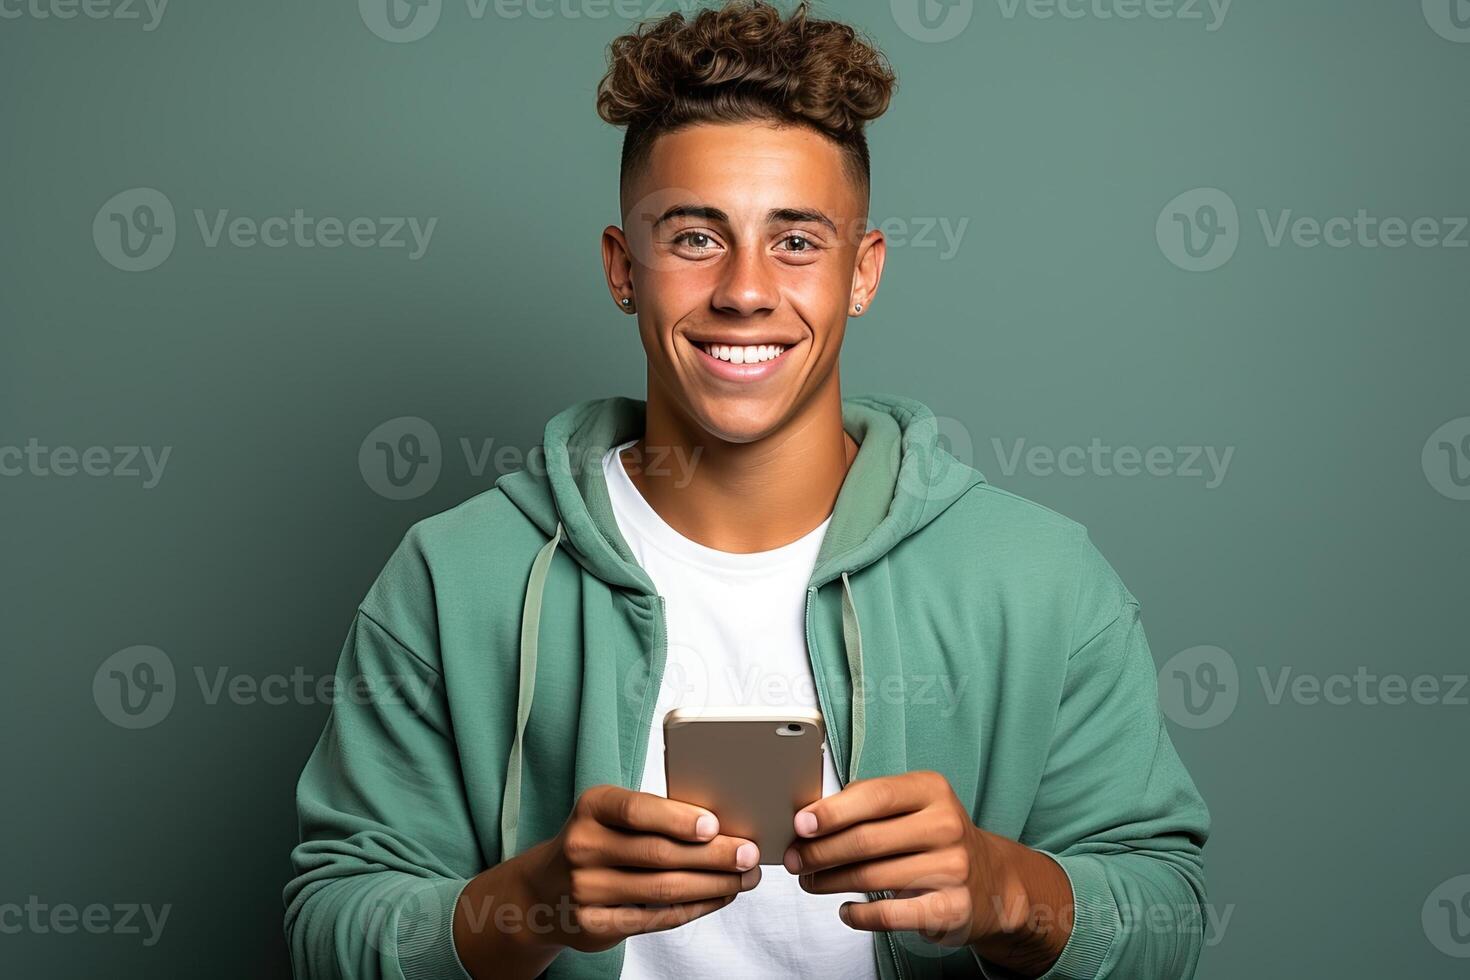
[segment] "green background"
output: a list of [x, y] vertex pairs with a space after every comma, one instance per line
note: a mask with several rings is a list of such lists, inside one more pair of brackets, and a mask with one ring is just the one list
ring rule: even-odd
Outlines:
[[[595, 0], [485, 10], [446, 0], [432, 32], [407, 44], [375, 36], [354, 2], [172, 2], [160, 21], [39, 17], [33, 5], [1, 20], [0, 445], [173, 447], [162, 480], [24, 473], [0, 478], [3, 767], [0, 903], [171, 905], [161, 942], [115, 933], [0, 932], [0, 974], [32, 977], [287, 976], [280, 895], [296, 833], [293, 786], [328, 712], [325, 703], [208, 703], [194, 676], [330, 673], [355, 605], [409, 524], [487, 487], [498, 473], [468, 467], [459, 440], [529, 449], [549, 415], [583, 397], [642, 393], [642, 350], [601, 279], [599, 231], [617, 220], [618, 132], [597, 120], [592, 103], [608, 40], [631, 23]], [[1469, 248], [1270, 245], [1257, 215], [1446, 217], [1470, 215], [1470, 46], [1439, 35], [1418, 3], [1237, 0], [1215, 31], [1210, 18], [1063, 16], [976, 0], [965, 28], [943, 42], [913, 37], [885, 1], [824, 5], [877, 39], [901, 78], [891, 112], [872, 127], [872, 223], [899, 229], [873, 310], [850, 326], [843, 389], [910, 394], [943, 415], [956, 448], [995, 482], [1082, 521], [1141, 601], [1157, 662], [1202, 644], [1224, 648], [1239, 670], [1236, 710], [1214, 727], [1170, 729], [1214, 815], [1205, 861], [1214, 911], [1226, 924], [1203, 954], [1200, 977], [1464, 977], [1470, 942], [1437, 949], [1420, 913], [1440, 883], [1470, 872], [1466, 777], [1470, 706], [1308, 703], [1270, 698], [1257, 673], [1464, 676], [1470, 503], [1440, 491], [1420, 452], [1441, 423], [1470, 416]], [[205, 246], [193, 210], [263, 218], [300, 209], [315, 217], [438, 217], [428, 253], [412, 262], [404, 249]], [[1095, 438], [1110, 446], [1235, 447], [1225, 479], [1004, 469], [1013, 446], [1086, 446]], [[159, 189], [177, 210], [177, 245], [161, 266], [130, 274], [104, 260], [91, 228], [104, 201], [136, 186]], [[91, 684], [104, 659], [138, 643], [165, 651], [178, 672], [176, 704], [160, 724], [128, 731], [105, 718]], [[428, 494], [399, 502], [373, 492], [357, 459], [365, 435], [399, 415], [425, 418], [442, 438], [442, 474]], [[1154, 235], [1166, 202], [1197, 187], [1221, 188], [1240, 210], [1234, 257], [1211, 272], [1178, 269]], [[965, 230], [956, 251], [906, 238], [942, 221]]]

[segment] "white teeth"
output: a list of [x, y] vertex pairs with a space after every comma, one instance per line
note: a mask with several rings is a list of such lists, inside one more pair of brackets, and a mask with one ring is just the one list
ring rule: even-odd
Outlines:
[[752, 364], [772, 360], [784, 353], [785, 345], [760, 345], [734, 346], [701, 342], [700, 346], [711, 356], [735, 364]]

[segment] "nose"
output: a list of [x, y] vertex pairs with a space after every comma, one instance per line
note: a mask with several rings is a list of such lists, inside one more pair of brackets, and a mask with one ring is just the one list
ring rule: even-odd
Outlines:
[[774, 278], [760, 247], [736, 246], [731, 252], [725, 263], [720, 280], [711, 299], [713, 307], [722, 312], [745, 317], [774, 310], [779, 303]]

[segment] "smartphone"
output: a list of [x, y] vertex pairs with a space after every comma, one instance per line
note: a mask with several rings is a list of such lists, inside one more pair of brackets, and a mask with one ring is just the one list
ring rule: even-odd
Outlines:
[[704, 807], [719, 817], [720, 834], [745, 838], [758, 844], [761, 865], [781, 864], [786, 850], [796, 838], [792, 822], [797, 811], [822, 798], [825, 733], [820, 712], [803, 709], [775, 712], [768, 708], [682, 708], [669, 711], [664, 718], [666, 797]]

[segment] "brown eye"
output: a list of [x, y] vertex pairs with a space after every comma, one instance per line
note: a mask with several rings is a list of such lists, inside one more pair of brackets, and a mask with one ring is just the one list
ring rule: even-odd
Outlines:
[[809, 251], [811, 247], [811, 242], [803, 237], [798, 235], [792, 235], [783, 240], [789, 244], [799, 245], [801, 247], [794, 247], [788, 248], [788, 251], [797, 252], [802, 252]]
[[704, 233], [695, 231], [681, 233], [674, 238], [674, 242], [688, 245], [697, 249], [705, 249], [710, 247], [713, 243], [711, 237]]

